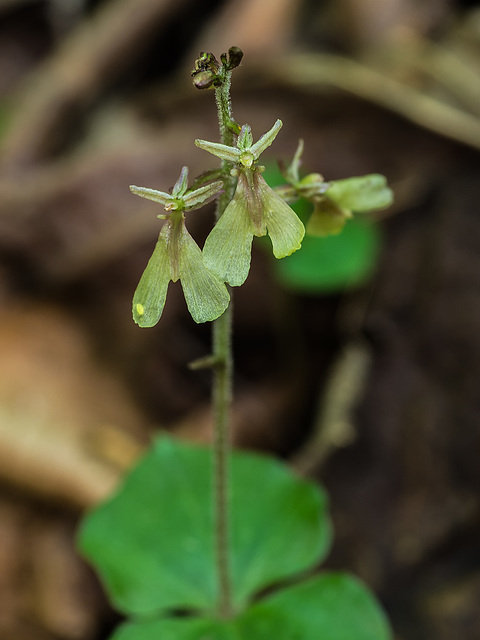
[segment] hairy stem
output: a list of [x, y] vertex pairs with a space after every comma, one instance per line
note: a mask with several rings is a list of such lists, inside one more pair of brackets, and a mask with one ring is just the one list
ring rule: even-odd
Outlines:
[[[230, 409], [232, 393], [232, 357], [231, 348], [232, 314], [231, 303], [222, 316], [213, 323], [213, 340], [214, 370], [213, 393], [214, 423], [213, 455], [215, 529], [215, 550], [218, 594], [217, 599], [217, 612], [220, 617], [227, 618], [233, 614], [230, 557], [229, 489], [230, 419]], [[224, 81], [215, 91], [219, 117], [221, 140], [223, 144], [232, 145], [234, 141], [234, 135], [229, 126], [231, 119], [231, 111], [229, 93], [231, 72], [228, 72]], [[224, 183], [225, 187], [224, 192], [217, 201], [216, 220], [220, 217], [231, 199], [235, 190], [236, 178], [230, 175], [231, 166], [223, 161], [222, 170], [225, 176]]]
[[231, 71], [225, 73], [223, 80], [219, 86], [215, 90], [215, 95], [218, 112], [219, 124], [221, 138], [221, 142], [226, 145], [232, 146], [234, 141], [234, 134], [230, 127], [232, 119], [230, 96], [231, 76]]
[[215, 321], [213, 329], [213, 348], [215, 360], [213, 393], [214, 415], [214, 431], [213, 450], [214, 480], [215, 542], [217, 578], [217, 611], [220, 617], [227, 618], [232, 614], [232, 603], [230, 561], [229, 493], [229, 457], [230, 447], [229, 418], [231, 399], [232, 360], [231, 353], [231, 305], [219, 319]]

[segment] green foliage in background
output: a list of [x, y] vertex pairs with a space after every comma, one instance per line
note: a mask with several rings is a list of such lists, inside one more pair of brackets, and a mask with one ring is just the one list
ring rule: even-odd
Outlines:
[[374, 272], [379, 254], [381, 243], [381, 237], [377, 225], [355, 218], [346, 222], [341, 234], [323, 238], [307, 235], [304, 240], [301, 250], [279, 262], [274, 263], [275, 273], [281, 283], [290, 289], [303, 293], [317, 294], [335, 292], [363, 284]]

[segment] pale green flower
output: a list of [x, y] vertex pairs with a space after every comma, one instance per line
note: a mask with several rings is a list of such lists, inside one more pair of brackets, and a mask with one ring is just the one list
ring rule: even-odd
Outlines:
[[264, 236], [268, 232], [271, 239], [275, 258], [284, 258], [300, 248], [305, 231], [303, 224], [296, 214], [274, 190], [269, 187], [261, 175], [258, 165], [259, 156], [273, 142], [283, 123], [278, 119], [272, 128], [254, 144], [250, 128], [247, 124], [241, 128], [236, 148], [217, 143], [196, 140], [197, 146], [233, 164], [235, 173], [238, 177], [238, 184], [233, 198], [206, 240], [203, 252], [206, 265], [223, 280], [234, 286], [240, 286], [247, 278], [250, 266], [252, 241], [254, 236]]
[[295, 154], [290, 166], [282, 172], [290, 186], [282, 187], [279, 190], [286, 201], [292, 202], [301, 197], [311, 201], [315, 207], [307, 224], [307, 232], [312, 235], [321, 236], [335, 235], [341, 232], [347, 220], [352, 217], [353, 213], [365, 213], [385, 208], [391, 205], [393, 199], [393, 195], [384, 176], [377, 174], [372, 174], [340, 180], [326, 182], [322, 175], [313, 173], [301, 178], [299, 172], [303, 150], [303, 140], [300, 140]]
[[320, 197], [312, 200], [314, 207], [313, 211], [307, 223], [307, 232], [312, 235], [322, 237], [339, 234], [343, 229], [347, 220], [353, 216], [350, 211], [342, 209], [331, 199], [324, 197]]
[[302, 223], [293, 211], [276, 192], [269, 187], [260, 173], [251, 169], [240, 173], [237, 188], [233, 198], [206, 240], [203, 252], [206, 265], [223, 280], [234, 286], [240, 286], [247, 278], [250, 266], [253, 236], [264, 236], [268, 231], [273, 247], [273, 252], [276, 258], [283, 258], [300, 248], [304, 233], [304, 228]]
[[171, 194], [141, 187], [131, 186], [131, 191], [136, 194], [162, 204], [167, 213], [157, 216], [165, 221], [160, 233], [156, 246], [134, 294], [132, 311], [135, 322], [142, 327], [152, 327], [159, 321], [164, 307], [169, 283], [180, 280], [188, 308], [195, 322], [199, 323], [216, 319], [224, 312], [229, 303], [229, 295], [224, 283], [206, 268], [201, 250], [186, 229], [184, 211], [198, 208], [217, 194], [224, 184], [218, 181], [189, 192], [187, 190], [188, 170], [185, 166]]
[[[310, 234], [320, 236], [334, 235], [340, 233], [348, 219], [353, 217], [353, 213], [366, 213], [383, 209], [391, 205], [393, 201], [393, 195], [384, 176], [379, 174], [373, 174], [334, 181], [324, 182], [322, 187], [317, 186], [318, 192], [314, 194], [315, 174], [312, 174], [313, 178], [309, 181], [310, 176], [306, 176], [299, 184], [299, 194], [304, 195], [310, 191], [311, 194], [309, 198], [314, 204], [314, 209], [307, 225], [307, 230]], [[305, 188], [302, 193], [302, 182]]]

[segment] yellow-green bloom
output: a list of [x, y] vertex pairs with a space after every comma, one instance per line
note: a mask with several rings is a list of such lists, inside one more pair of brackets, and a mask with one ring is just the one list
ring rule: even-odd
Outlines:
[[366, 213], [383, 209], [391, 205], [393, 199], [393, 195], [384, 176], [379, 174], [370, 174], [368, 175], [327, 182], [316, 194], [312, 192], [312, 182], [308, 185], [308, 175], [297, 185], [299, 194], [304, 195], [302, 188], [302, 182], [307, 191], [311, 191], [310, 199], [315, 206], [307, 225], [307, 232], [313, 235], [324, 236], [337, 234], [341, 232], [347, 220], [352, 217], [354, 213]]
[[353, 213], [365, 213], [385, 208], [391, 205], [393, 199], [393, 195], [384, 176], [377, 174], [372, 174], [340, 180], [326, 182], [322, 175], [313, 173], [301, 178], [299, 172], [303, 150], [303, 140], [300, 140], [293, 159], [289, 167], [284, 170], [283, 174], [290, 186], [282, 187], [281, 192], [286, 201], [295, 201], [299, 196], [312, 202], [314, 208], [307, 225], [307, 232], [312, 235], [321, 236], [335, 235], [341, 232], [347, 220], [352, 217]]
[[268, 186], [261, 174], [261, 169], [258, 165], [259, 156], [273, 141], [282, 125], [278, 119], [272, 128], [254, 144], [250, 128], [247, 124], [241, 128], [236, 148], [196, 139], [197, 146], [233, 164], [235, 173], [238, 177], [238, 184], [233, 198], [206, 240], [203, 252], [206, 265], [223, 280], [234, 286], [240, 286], [247, 278], [250, 266], [252, 241], [254, 236], [264, 236], [268, 233], [272, 242], [273, 252], [276, 258], [284, 258], [300, 248], [305, 231], [303, 224], [296, 214], [275, 191]]
[[153, 253], [135, 291], [132, 308], [134, 321], [141, 327], [152, 327], [159, 321], [164, 307], [169, 283], [180, 280], [188, 308], [195, 322], [199, 323], [216, 319], [224, 312], [229, 303], [229, 295], [224, 283], [205, 266], [202, 252], [185, 227], [184, 211], [198, 208], [217, 194], [224, 184], [218, 181], [189, 192], [187, 190], [188, 170], [185, 166], [171, 194], [141, 187], [131, 186], [131, 191], [138, 195], [162, 204], [167, 213], [157, 216], [165, 220]]
[[346, 223], [347, 219], [352, 218], [352, 212], [342, 209], [332, 200], [323, 196], [317, 199], [312, 198], [314, 208], [306, 226], [307, 233], [316, 236], [323, 237], [340, 234]]
[[304, 233], [303, 224], [294, 212], [273, 189], [269, 187], [259, 172], [248, 169], [240, 173], [235, 194], [217, 223], [207, 238], [203, 252], [206, 265], [223, 280], [234, 286], [240, 286], [248, 276], [251, 259], [251, 249], [253, 236], [264, 236], [268, 231], [276, 258], [283, 258], [300, 248]]

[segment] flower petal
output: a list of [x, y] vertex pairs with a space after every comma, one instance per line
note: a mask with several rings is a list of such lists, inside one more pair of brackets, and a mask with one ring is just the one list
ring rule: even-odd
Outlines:
[[251, 260], [251, 248], [254, 232], [253, 226], [245, 200], [237, 188], [235, 195], [209, 235], [206, 240], [203, 251], [205, 263], [208, 269], [214, 273], [223, 281], [233, 286], [240, 286], [247, 279]]
[[262, 176], [259, 176], [258, 187], [259, 185], [263, 206], [263, 214], [268, 233], [271, 239], [273, 248], [273, 252], [276, 258], [284, 258], [300, 248], [305, 233], [305, 229], [303, 224], [294, 211], [282, 199], [275, 191], [268, 186]]
[[250, 125], [247, 124], [242, 126], [237, 140], [237, 148], [243, 151], [243, 150], [248, 149], [252, 146], [253, 142], [253, 138]]
[[165, 303], [166, 296], [170, 278], [169, 258], [166, 238], [161, 232], [153, 253], [141, 278], [134, 295], [132, 309], [134, 321], [141, 327], [152, 327], [158, 322], [162, 314]]
[[347, 219], [353, 216], [348, 210], [341, 209], [334, 201], [324, 196], [324, 198], [315, 203], [315, 207], [307, 224], [307, 232], [311, 235], [322, 237], [339, 234], [343, 229]]
[[328, 197], [335, 201], [337, 205], [343, 209], [359, 213], [382, 209], [391, 205], [393, 200], [393, 195], [384, 176], [379, 174], [371, 174], [363, 176], [329, 182], [329, 187], [326, 193]]
[[280, 129], [283, 125], [282, 121], [278, 118], [275, 123], [271, 129], [266, 133], [254, 144], [250, 147], [249, 151], [254, 155], [257, 160], [263, 151], [271, 145], [275, 139]]
[[184, 194], [187, 189], [188, 183], [188, 166], [183, 166], [179, 177], [177, 181], [172, 190], [172, 196], [176, 198], [180, 198]]
[[189, 192], [182, 198], [185, 205], [185, 209], [188, 211], [204, 205], [217, 195], [223, 188], [223, 181], [216, 181]]
[[179, 263], [179, 269], [180, 279], [189, 311], [194, 321], [198, 323], [215, 320], [223, 313], [229, 304], [230, 296], [224, 283], [206, 268], [201, 250], [185, 228], [184, 226]]
[[219, 143], [215, 143], [203, 140], [195, 139], [195, 145], [200, 148], [222, 159], [233, 163], [237, 163], [241, 152], [236, 148]]
[[134, 194], [161, 204], [165, 206], [169, 202], [172, 200], [172, 196], [170, 194], [152, 189], [143, 187], [139, 187], [134, 185], [130, 185], [129, 189]]

